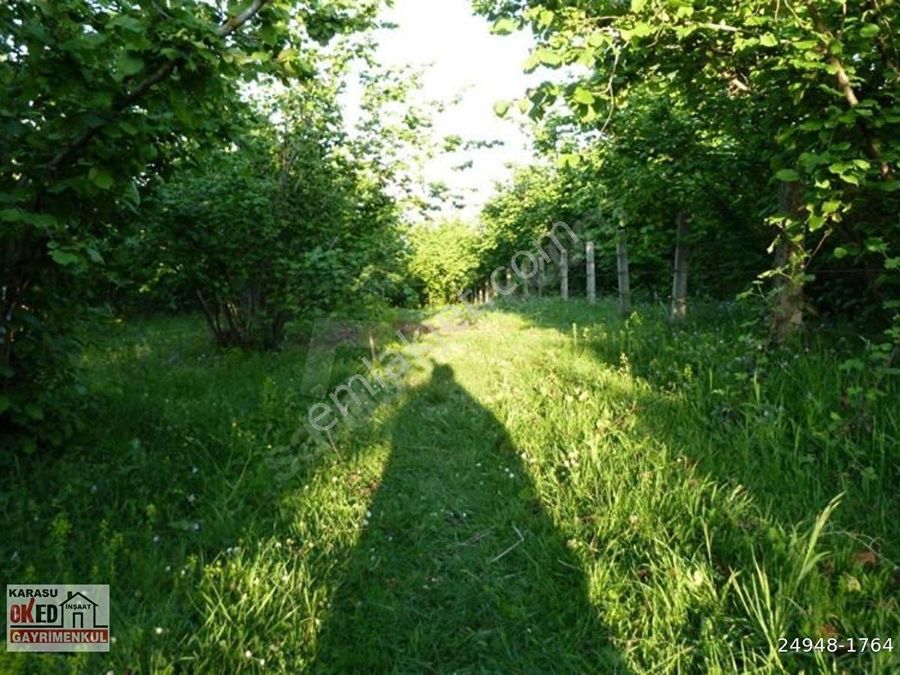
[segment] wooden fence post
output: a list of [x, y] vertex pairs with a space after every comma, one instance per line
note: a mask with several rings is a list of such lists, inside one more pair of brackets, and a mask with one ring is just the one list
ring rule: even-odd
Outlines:
[[688, 239], [690, 234], [690, 218], [681, 210], [677, 216], [676, 249], [674, 263], [671, 314], [672, 321], [680, 321], [686, 317], [687, 309], [687, 297], [690, 251], [690, 247]]
[[595, 245], [593, 241], [586, 242], [586, 261], [587, 283], [587, 296], [588, 302], [592, 305], [596, 303], [596, 289], [595, 266]]
[[560, 286], [561, 298], [564, 300], [568, 300], [569, 295], [568, 280], [568, 252], [564, 250], [560, 252], [560, 258], [559, 262], [560, 268]]
[[626, 230], [623, 224], [619, 227], [617, 235], [617, 260], [619, 303], [620, 312], [624, 315], [630, 314], [631, 307], [629, 269], [626, 240]]
[[545, 261], [542, 254], [538, 259], [537, 289], [537, 293], [538, 297], [542, 297], [542, 290], [544, 282], [545, 276]]

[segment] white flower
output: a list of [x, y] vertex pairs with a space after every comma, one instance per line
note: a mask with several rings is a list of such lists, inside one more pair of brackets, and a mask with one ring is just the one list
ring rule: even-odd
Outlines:
[[164, 631], [165, 630], [161, 627], [156, 627], [155, 629], [155, 633], [158, 635], [162, 635]]
[[252, 652], [248, 649], [247, 651], [246, 649], [244, 656], [248, 659], [254, 658]]

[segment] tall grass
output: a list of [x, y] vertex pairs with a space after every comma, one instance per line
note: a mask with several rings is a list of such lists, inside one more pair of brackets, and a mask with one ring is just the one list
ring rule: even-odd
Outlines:
[[[895, 672], [898, 650], [876, 654], [779, 654], [780, 637], [900, 637], [897, 562], [900, 552], [897, 383], [880, 382], [888, 393], [858, 406], [852, 392], [871, 385], [872, 373], [837, 366], [854, 348], [834, 336], [816, 335], [799, 351], [770, 349], [743, 326], [741, 317], [722, 307], [700, 308], [686, 325], [674, 328], [649, 306], [622, 320], [611, 305], [536, 300], [494, 307], [473, 325], [437, 331], [423, 339], [432, 351], [416, 360], [408, 389], [382, 401], [362, 423], [339, 431], [322, 447], [298, 432], [310, 401], [300, 390], [306, 355], [302, 339], [278, 354], [215, 351], [194, 317], [113, 325], [85, 358], [94, 423], [82, 442], [61, 456], [8, 459], [0, 485], [5, 535], [0, 541], [0, 566], [7, 581], [111, 583], [113, 648], [108, 655], [0, 655], [0, 670], [11, 672], [377, 672]], [[340, 344], [332, 381], [343, 382], [369, 352], [368, 344]]]

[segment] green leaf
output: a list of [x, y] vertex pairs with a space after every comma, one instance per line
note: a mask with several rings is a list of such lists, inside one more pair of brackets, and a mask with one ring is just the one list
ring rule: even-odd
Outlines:
[[777, 38], [771, 33], [767, 33], [760, 37], [759, 42], [762, 46], [767, 47], [773, 47], [777, 46], [778, 42]]
[[868, 23], [861, 28], [859, 32], [860, 36], [867, 38], [871, 38], [878, 34], [881, 28], [876, 24], [872, 23]]
[[92, 167], [89, 171], [88, 176], [91, 181], [98, 187], [102, 189], [107, 190], [113, 186], [115, 181], [110, 173], [105, 169], [98, 167]]
[[575, 88], [573, 95], [573, 100], [584, 105], [592, 105], [595, 99], [592, 93], [586, 89], [580, 86]]
[[885, 253], [887, 250], [887, 243], [880, 237], [870, 237], [865, 240], [865, 246], [867, 251], [875, 253]]
[[808, 224], [809, 230], [813, 232], [818, 230], [823, 226], [825, 222], [825, 218], [823, 216], [816, 214], [811, 214], [808, 219]]
[[51, 227], [57, 223], [57, 219], [53, 215], [29, 212], [19, 208], [9, 208], [0, 210], [0, 221], [9, 222], [20, 222], [29, 224], [44, 229]]
[[507, 16], [496, 21], [491, 28], [491, 33], [498, 35], [507, 35], [516, 31], [520, 28], [518, 21]]
[[540, 48], [535, 53], [535, 54], [540, 63], [551, 68], [559, 66], [562, 62], [562, 58], [559, 53], [550, 49]]
[[650, 24], [642, 22], [637, 22], [630, 31], [632, 36], [640, 38], [640, 37], [644, 37], [654, 34], [654, 29]]
[[126, 52], [120, 55], [117, 61], [117, 67], [119, 72], [124, 76], [131, 76], [141, 71], [144, 67], [144, 63], [142, 59], [131, 55]]
[[0, 413], [5, 412], [11, 405], [11, 401], [8, 396], [4, 395], [5, 394], [0, 394]]
[[510, 101], [498, 101], [494, 103], [493, 110], [496, 115], [500, 117], [504, 117], [507, 113], [510, 107]]
[[67, 266], [73, 264], [78, 263], [80, 259], [77, 255], [71, 252], [60, 249], [54, 249], [50, 251], [50, 256], [58, 265]]
[[796, 170], [790, 169], [783, 169], [777, 172], [775, 176], [779, 181], [786, 182], [795, 182], [800, 180], [800, 176]]
[[644, 8], [646, 4], [647, 0], [631, 0], [631, 11], [637, 13], [641, 12]]
[[846, 257], [849, 253], [847, 249], [839, 246], [834, 249], [833, 256], [837, 259], [842, 259]]

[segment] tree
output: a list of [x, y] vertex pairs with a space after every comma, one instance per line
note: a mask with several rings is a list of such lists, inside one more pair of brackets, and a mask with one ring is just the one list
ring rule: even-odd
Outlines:
[[[768, 195], [768, 221], [776, 232], [775, 301], [774, 324], [776, 336], [788, 340], [802, 324], [804, 293], [815, 252], [829, 252], [825, 240], [861, 243], [881, 260], [898, 238], [896, 218], [898, 181], [893, 176], [898, 154], [897, 53], [894, 38], [898, 21], [891, 2], [809, 2], [773, 3], [751, 0], [729, 3], [697, 3], [668, 0], [633, 0], [629, 2], [506, 2], [502, 0], [478, 0], [475, 6], [495, 20], [495, 31], [504, 32], [529, 24], [539, 41], [528, 67], [586, 66], [588, 74], [563, 84], [546, 82], [528, 92], [528, 112], [537, 118], [562, 99], [588, 129], [605, 128], [650, 80], [665, 84], [689, 109], [698, 110], [713, 131], [741, 141], [749, 134], [749, 144], [769, 166], [773, 182]], [[778, 181], [793, 184], [794, 200], [778, 202]]]
[[435, 305], [447, 304], [457, 301], [459, 294], [475, 281], [474, 275], [479, 263], [477, 249], [478, 235], [468, 224], [454, 220], [448, 220], [436, 223], [423, 223], [411, 230], [411, 239], [413, 254], [409, 271], [422, 287], [422, 293], [426, 302]]
[[15, 425], [36, 427], [49, 407], [71, 351], [71, 319], [79, 315], [84, 299], [69, 293], [75, 280], [103, 260], [92, 241], [118, 205], [137, 205], [141, 186], [160, 158], [161, 147], [215, 134], [236, 100], [236, 81], [264, 71], [286, 77], [309, 74], [299, 49], [307, 39], [326, 40], [336, 32], [368, 25], [377, 3], [324, 2], [297, 12], [288, 0], [251, 0], [234, 14], [225, 14], [219, 6], [198, 0], [174, 3], [101, 0], [62, 0], [58, 2], [10, 1], [0, 6], [0, 80], [4, 93], [0, 105], [0, 158], [0, 210], [2, 255], [0, 313], [0, 414]]

